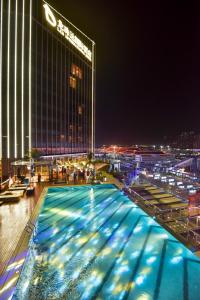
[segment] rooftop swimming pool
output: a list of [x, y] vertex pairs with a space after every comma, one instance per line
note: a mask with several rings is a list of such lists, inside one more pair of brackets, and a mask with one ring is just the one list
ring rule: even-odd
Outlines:
[[191, 300], [200, 299], [200, 260], [178, 241], [136, 205], [132, 201], [113, 185], [99, 185], [95, 186], [60, 187], [49, 188], [36, 225], [36, 229], [29, 243], [29, 248], [25, 263], [19, 279], [12, 299], [19, 300], [46, 299], [51, 300], [96, 299], [167, 300]]

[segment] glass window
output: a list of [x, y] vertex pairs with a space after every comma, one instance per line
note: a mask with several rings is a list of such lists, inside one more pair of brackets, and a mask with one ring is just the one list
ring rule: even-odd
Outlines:
[[79, 105], [78, 108], [78, 114], [81, 115], [82, 115], [82, 109], [83, 111], [82, 106]]
[[72, 75], [76, 76], [77, 78], [82, 79], [82, 71], [77, 65], [73, 64], [72, 63], [71, 71]]
[[70, 76], [69, 80], [70, 78], [70, 87], [73, 87], [71, 88], [76, 89], [76, 78], [75, 78], [71, 76]]

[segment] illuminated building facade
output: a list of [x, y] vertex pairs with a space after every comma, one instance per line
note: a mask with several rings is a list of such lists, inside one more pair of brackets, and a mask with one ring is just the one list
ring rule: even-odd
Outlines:
[[1, 0], [0, 5], [0, 114], [1, 118], [0, 127], [0, 160], [8, 165], [10, 161], [22, 159], [36, 149], [46, 156], [94, 152], [95, 76], [95, 43], [48, 4], [41, 0]]

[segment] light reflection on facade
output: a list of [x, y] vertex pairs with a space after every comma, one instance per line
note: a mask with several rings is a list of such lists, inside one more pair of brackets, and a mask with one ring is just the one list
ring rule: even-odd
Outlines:
[[95, 94], [95, 43], [52, 8], [51, 9], [55, 17], [60, 19], [69, 29], [76, 39], [76, 43], [72, 43], [50, 25], [45, 16], [44, 0], [24, 1], [11, 0], [1, 1], [0, 22], [0, 116], [1, 120], [0, 131], [0, 159], [3, 164], [3, 173], [9, 172], [9, 162], [26, 157], [36, 148], [40, 153], [47, 156], [94, 152], [94, 126], [95, 120], [94, 116]]

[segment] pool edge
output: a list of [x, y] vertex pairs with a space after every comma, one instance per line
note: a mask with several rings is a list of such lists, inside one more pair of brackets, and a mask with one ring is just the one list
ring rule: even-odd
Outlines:
[[[36, 222], [38, 218], [38, 216], [44, 203], [45, 197], [50, 187], [51, 188], [59, 188], [70, 187], [91, 186], [89, 185], [84, 184], [70, 185], [65, 185], [59, 184], [61, 185], [50, 186], [52, 185], [45, 186], [42, 191], [40, 195], [36, 205], [30, 217], [23, 230], [16, 247], [15, 248], [11, 254], [9, 259], [4, 265], [0, 274], [0, 279], [2, 282], [0, 288], [0, 298], [1, 300], [1, 297], [4, 293], [4, 289], [6, 288], [6, 284], [8, 284], [9, 286], [8, 290], [12, 290], [14, 291], [17, 284], [24, 265], [26, 258], [27, 252], [24, 258], [24, 260], [19, 269], [14, 272], [11, 270], [6, 273], [7, 268], [8, 268], [10, 263], [15, 264], [13, 263], [17, 263], [17, 260], [20, 255], [28, 250], [28, 245], [35, 227]], [[111, 185], [115, 187], [116, 189], [121, 190], [117, 185], [118, 184], [106, 182], [101, 185]], [[8, 280], [9, 279], [10, 277], [13, 281], [12, 285], [11, 283], [10, 285]], [[11, 298], [2, 298], [3, 299], [13, 299]], [[13, 295], [15, 293], [12, 293], [12, 297]], [[93, 186], [92, 184], [91, 187]]]
[[10, 263], [15, 264], [13, 263], [17, 263], [17, 258], [24, 252], [28, 250], [28, 245], [31, 237], [34, 230], [37, 219], [42, 206], [44, 202], [45, 197], [48, 191], [49, 185], [48, 187], [44, 187], [40, 195], [36, 205], [29, 219], [24, 228], [17, 244], [9, 259], [5, 264], [2, 269], [2, 271], [0, 274], [0, 278], [2, 281], [0, 291], [0, 299], [2, 295], [3, 295], [6, 284], [9, 277], [13, 279], [13, 284], [9, 284], [9, 290], [13, 290], [16, 286], [24, 264], [26, 259], [26, 255], [24, 256], [24, 260], [21, 266], [20, 265], [20, 270], [16, 270], [13, 274], [13, 272], [12, 268], [6, 275], [6, 271], [9, 266]]

